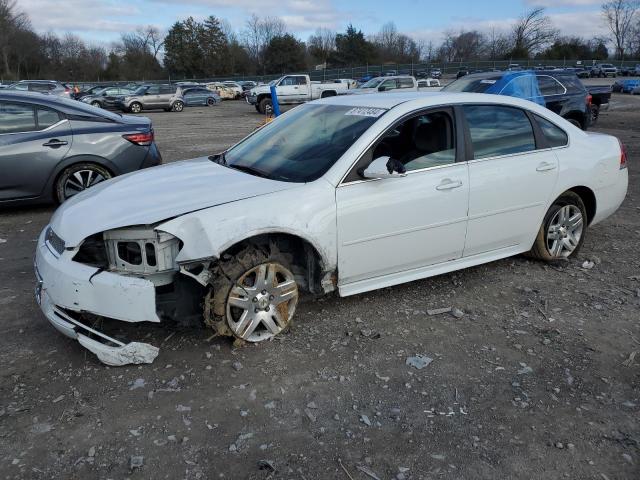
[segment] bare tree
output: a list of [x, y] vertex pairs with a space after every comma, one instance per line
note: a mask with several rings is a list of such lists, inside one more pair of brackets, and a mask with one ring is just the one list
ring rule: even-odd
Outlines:
[[316, 59], [321, 61], [322, 63], [326, 63], [328, 58], [335, 49], [335, 40], [336, 32], [326, 28], [318, 28], [313, 35], [309, 36], [308, 43], [309, 53]]
[[553, 42], [558, 34], [557, 30], [553, 27], [551, 20], [545, 13], [545, 9], [541, 7], [537, 7], [525, 12], [518, 20], [513, 27], [512, 32], [512, 41], [513, 46], [512, 55], [516, 57], [520, 56], [527, 57], [537, 52], [547, 45]]
[[0, 0], [0, 55], [2, 58], [2, 69], [7, 75], [11, 75], [11, 71], [10, 56], [19, 50], [19, 33], [26, 30], [30, 31], [31, 27], [30, 22], [25, 13], [17, 10], [17, 2], [14, 0]]
[[150, 25], [142, 29], [138, 30], [138, 35], [144, 38], [144, 42], [147, 47], [150, 51], [156, 60], [160, 51], [164, 45], [164, 39], [161, 33], [156, 27]]
[[611, 38], [615, 45], [617, 57], [622, 60], [628, 43], [633, 32], [633, 22], [637, 12], [640, 7], [640, 3], [636, 0], [613, 0], [602, 5], [602, 14], [611, 33]]
[[507, 55], [509, 51], [510, 47], [510, 42], [506, 35], [497, 31], [493, 28], [487, 33], [487, 55], [490, 60], [496, 60], [501, 58]]
[[265, 49], [269, 44], [273, 38], [286, 34], [286, 25], [279, 17], [267, 17], [261, 18], [254, 14], [249, 18], [246, 22], [246, 27], [243, 33], [243, 38], [245, 46], [251, 58], [258, 64], [264, 67], [263, 54]]

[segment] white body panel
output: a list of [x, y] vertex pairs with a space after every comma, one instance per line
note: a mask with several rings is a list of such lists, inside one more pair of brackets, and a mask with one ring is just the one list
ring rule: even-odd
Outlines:
[[[341, 95], [348, 92], [349, 85], [345, 83], [323, 83], [311, 82], [308, 75], [287, 75], [278, 80], [276, 84], [276, 93], [278, 97], [278, 103], [284, 105], [298, 104], [321, 98], [324, 92], [333, 96]], [[251, 103], [257, 103], [262, 96], [271, 94], [269, 85], [260, 85], [251, 89], [247, 98]], [[289, 85], [289, 79], [297, 79], [299, 78], [305, 82], [302, 84]]]
[[[160, 166], [107, 181], [64, 203], [54, 215], [50, 225], [68, 249], [56, 258], [40, 238], [35, 261], [51, 303], [76, 311], [85, 311], [126, 321], [157, 321], [153, 284], [146, 280], [104, 271], [91, 279], [97, 269], [72, 261], [72, 257], [83, 239], [106, 230], [133, 225], [149, 225], [177, 236], [184, 244], [177, 258], [178, 262], [217, 258], [229, 247], [255, 235], [274, 232], [293, 234], [311, 243], [321, 255], [324, 273], [336, 272], [340, 295], [348, 295], [435, 275], [530, 250], [542, 218], [553, 201], [567, 189], [584, 186], [596, 195], [596, 207], [592, 225], [613, 214], [625, 197], [628, 182], [627, 169], [620, 169], [620, 151], [617, 139], [606, 135], [586, 134], [541, 106], [511, 97], [472, 94], [428, 93], [332, 97], [321, 102], [339, 105], [383, 108], [388, 109], [342, 156], [320, 179], [304, 184], [273, 181], [219, 166], [205, 159]], [[414, 171], [404, 177], [362, 181], [346, 185], [340, 183], [359, 157], [383, 131], [404, 115], [435, 106], [481, 102], [526, 108], [562, 127], [570, 135], [567, 147]], [[445, 179], [460, 180], [461, 187], [443, 192], [434, 189]], [[556, 167], [541, 172], [536, 170], [543, 162]]]
[[[341, 186], [336, 192], [338, 232], [339, 286], [375, 276], [380, 276], [456, 259], [462, 256], [466, 229], [469, 189], [467, 164], [461, 163], [439, 168], [410, 172], [406, 177], [375, 181], [358, 182]], [[460, 182], [460, 187], [448, 190], [438, 190], [437, 187], [447, 181]]]

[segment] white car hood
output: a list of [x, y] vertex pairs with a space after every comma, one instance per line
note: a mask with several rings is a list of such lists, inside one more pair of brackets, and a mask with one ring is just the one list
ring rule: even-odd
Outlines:
[[300, 186], [295, 183], [281, 182], [258, 177], [219, 165], [206, 158], [190, 160], [172, 163], [123, 175], [97, 185], [63, 203], [54, 214], [50, 224], [54, 232], [65, 241], [66, 247], [74, 247], [90, 235], [108, 230], [127, 226], [151, 224], [197, 210]]

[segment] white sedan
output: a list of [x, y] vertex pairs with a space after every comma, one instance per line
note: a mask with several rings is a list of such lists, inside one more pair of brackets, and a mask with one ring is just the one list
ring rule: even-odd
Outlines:
[[337, 96], [299, 106], [274, 120], [226, 151], [209, 157], [169, 164], [108, 180], [62, 204], [39, 238], [36, 255], [37, 299], [49, 322], [112, 365], [153, 361], [158, 349], [145, 343], [119, 341], [92, 327], [98, 318], [129, 322], [203, 323], [240, 341], [257, 342], [270, 339], [289, 327], [301, 292], [325, 293], [336, 289], [342, 297], [465, 268], [522, 253], [547, 261], [574, 256], [583, 244], [587, 230], [615, 212], [626, 195], [628, 179], [624, 149], [614, 136], [583, 132], [549, 110], [532, 103], [510, 97], [461, 93], [413, 93], [379, 95]]

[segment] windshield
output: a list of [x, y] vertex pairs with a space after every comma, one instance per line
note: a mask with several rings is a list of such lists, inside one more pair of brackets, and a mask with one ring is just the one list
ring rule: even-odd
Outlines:
[[280, 77], [280, 78], [272, 80], [267, 84], [270, 86], [276, 86], [279, 81], [280, 81], [282, 77]]
[[499, 76], [483, 77], [484, 78], [463, 77], [445, 86], [441, 91], [460, 92], [483, 93], [492, 85], [502, 77], [498, 75]]
[[385, 79], [381, 78], [373, 78], [360, 86], [359, 88], [374, 88], [378, 87], [381, 82]]
[[275, 180], [303, 183], [315, 180], [322, 176], [342, 155], [386, 110], [377, 108], [369, 108], [335, 105], [303, 105], [295, 108], [286, 115], [263, 128], [226, 152], [223, 160], [227, 166]]

